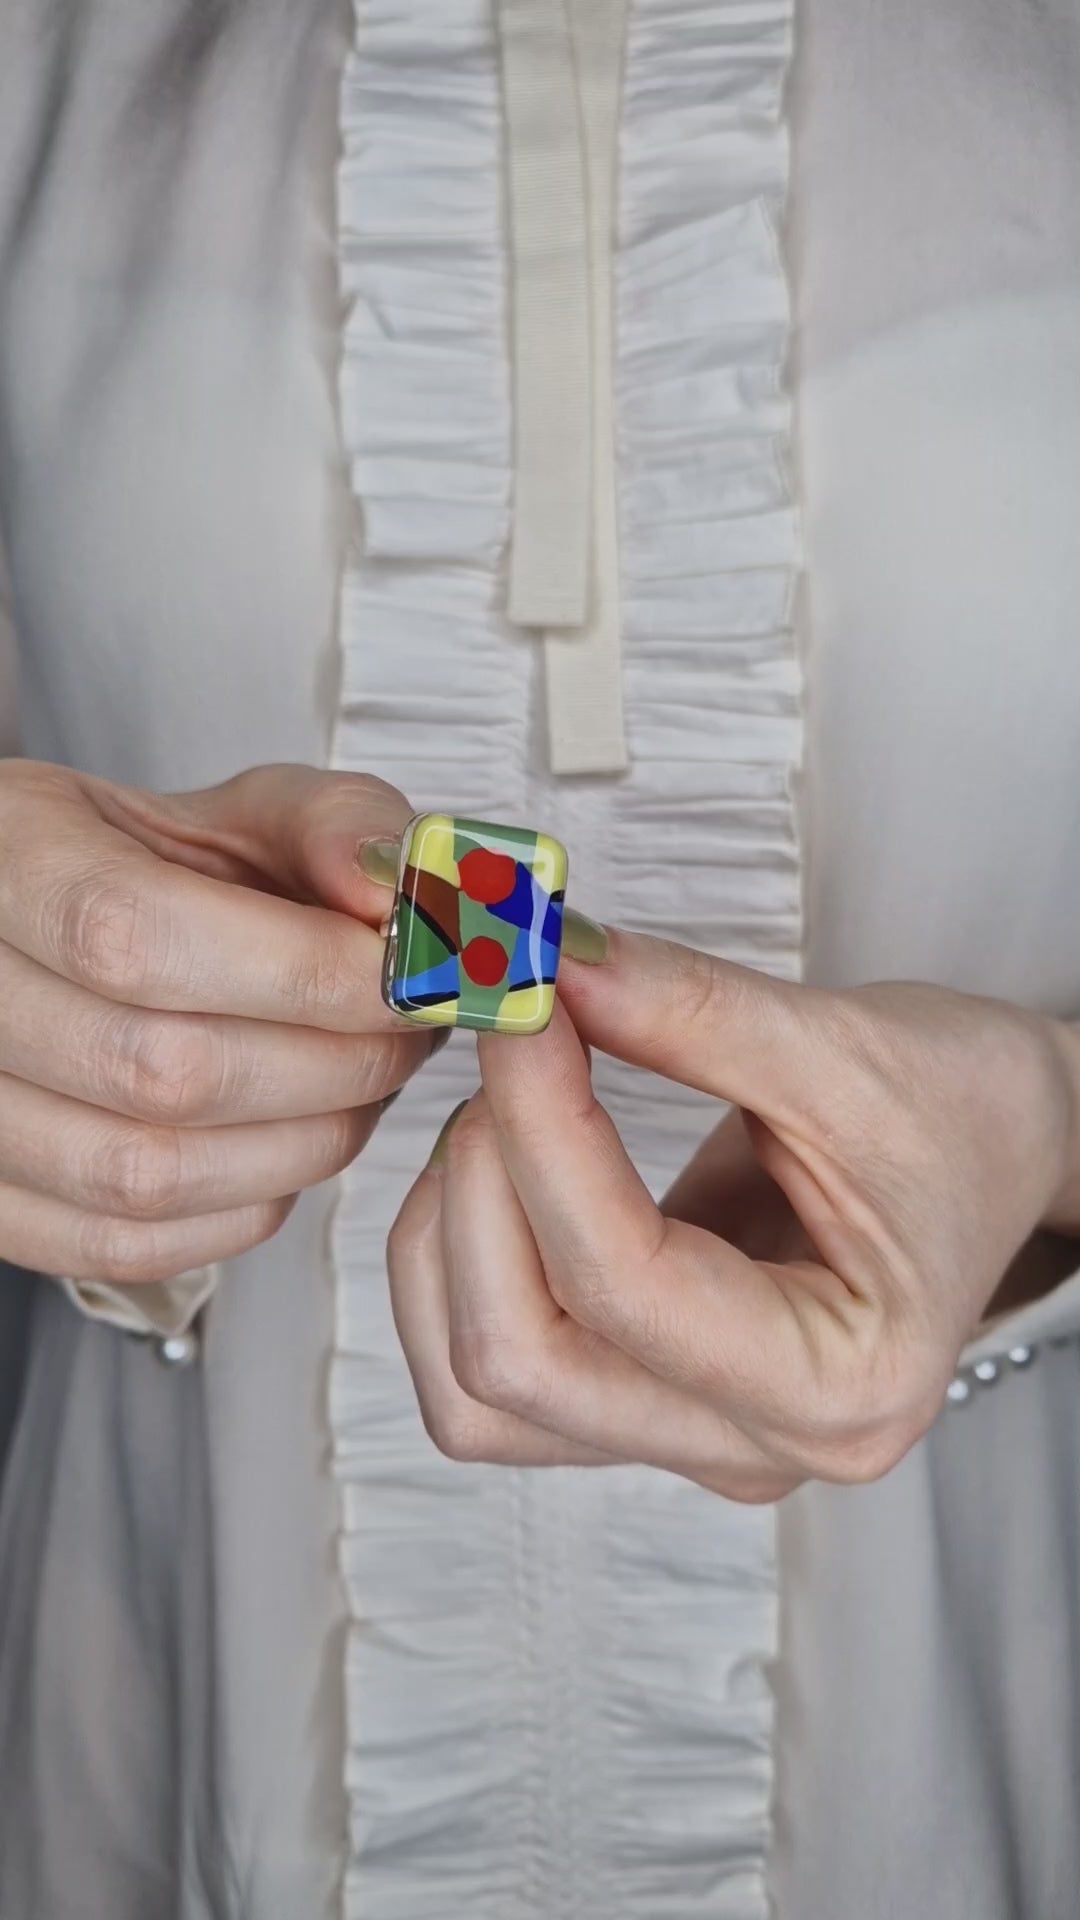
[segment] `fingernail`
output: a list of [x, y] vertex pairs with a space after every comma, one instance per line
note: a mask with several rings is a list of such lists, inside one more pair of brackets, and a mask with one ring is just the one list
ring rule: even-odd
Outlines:
[[562, 951], [567, 957], [589, 964], [600, 964], [606, 960], [608, 949], [608, 936], [605, 928], [577, 911], [566, 908], [563, 917]]
[[451, 1113], [444, 1123], [437, 1137], [428, 1162], [429, 1166], [437, 1166], [444, 1160], [450, 1135], [453, 1128], [469, 1100], [463, 1100]]
[[403, 1089], [399, 1088], [392, 1092], [381, 1100], [379, 1107], [380, 1114], [384, 1114], [399, 1098]]
[[400, 845], [396, 842], [385, 840], [372, 840], [361, 844], [356, 851], [356, 863], [368, 878], [380, 885], [395, 886], [397, 881], [400, 856]]

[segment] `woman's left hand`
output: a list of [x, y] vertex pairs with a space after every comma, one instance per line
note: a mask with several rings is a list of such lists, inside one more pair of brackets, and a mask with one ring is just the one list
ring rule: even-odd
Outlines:
[[[869, 1481], [893, 1466], [934, 1419], [958, 1355], [1018, 1250], [1041, 1224], [1072, 1231], [1080, 1221], [1080, 1040], [1073, 1029], [1002, 1003], [918, 985], [885, 985], [834, 993], [783, 984], [681, 947], [615, 932], [602, 965], [564, 964], [555, 1019], [546, 1034], [528, 1041], [485, 1035], [479, 1043], [482, 1088], [460, 1114], [408, 1197], [390, 1238], [394, 1312], [429, 1432], [452, 1457], [535, 1464], [621, 1460], [652, 1463], [739, 1500], [774, 1500], [805, 1479]], [[666, 1210], [654, 1204], [592, 1091], [586, 1042], [738, 1108], [679, 1182]], [[717, 1207], [701, 1200], [715, 1174]]]

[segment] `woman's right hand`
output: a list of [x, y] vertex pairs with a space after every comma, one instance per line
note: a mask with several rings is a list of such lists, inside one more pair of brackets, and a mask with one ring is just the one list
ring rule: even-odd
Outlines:
[[299, 1191], [341, 1170], [367, 1142], [384, 1103], [430, 1055], [432, 1036], [407, 1030], [382, 1004], [379, 986], [385, 890], [365, 878], [355, 858], [362, 842], [397, 838], [412, 810], [401, 794], [378, 780], [287, 765], [252, 769], [216, 788], [166, 797], [26, 760], [0, 760], [0, 1258], [54, 1275], [123, 1283], [165, 1279], [248, 1249], [278, 1229]]

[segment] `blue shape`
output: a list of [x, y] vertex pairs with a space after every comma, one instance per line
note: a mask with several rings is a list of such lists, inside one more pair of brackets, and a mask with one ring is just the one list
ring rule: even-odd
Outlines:
[[397, 979], [393, 984], [393, 998], [398, 1004], [422, 1003], [431, 1004], [441, 1000], [460, 997], [459, 958], [455, 955], [434, 967]]
[[529, 929], [536, 918], [540, 901], [545, 897], [530, 871], [519, 861], [515, 861], [515, 877], [513, 889], [506, 899], [495, 903], [487, 903], [486, 910], [492, 916], [521, 929]]
[[561, 945], [563, 922], [563, 894], [559, 893], [550, 897], [545, 914], [541, 937], [544, 943], [553, 946], [556, 951], [556, 960]]
[[559, 956], [559, 948], [546, 940], [538, 940], [532, 929], [521, 929], [518, 934], [510, 961], [507, 978], [508, 990], [555, 980]]
[[541, 944], [541, 981], [555, 983], [560, 954], [559, 946], [544, 940]]
[[557, 951], [562, 943], [563, 896], [561, 892], [550, 896], [527, 867], [519, 861], [515, 863], [515, 883], [510, 895], [503, 901], [488, 905], [487, 910], [492, 916], [535, 936], [539, 923], [539, 939]]
[[507, 976], [507, 986], [509, 990], [533, 984], [536, 980], [533, 958], [533, 945], [529, 928], [525, 927], [518, 932], [510, 959]]

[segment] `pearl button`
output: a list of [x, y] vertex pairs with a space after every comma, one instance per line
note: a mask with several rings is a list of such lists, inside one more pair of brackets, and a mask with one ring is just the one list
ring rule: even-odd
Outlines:
[[[968, 1372], [956, 1374], [947, 1389], [945, 1397], [948, 1404], [961, 1407], [971, 1401], [974, 1381], [983, 1386], [991, 1386], [999, 1380], [1006, 1364], [1014, 1370], [1024, 1370], [1032, 1365], [1038, 1350], [1036, 1346], [1018, 1343], [1001, 1356], [984, 1358], [976, 1362]], [[1048, 1343], [1054, 1347], [1070, 1345], [1069, 1336], [1057, 1336]]]
[[199, 1346], [197, 1336], [192, 1330], [187, 1332], [166, 1337], [157, 1342], [157, 1354], [162, 1363], [170, 1367], [183, 1368], [191, 1365], [198, 1358]]

